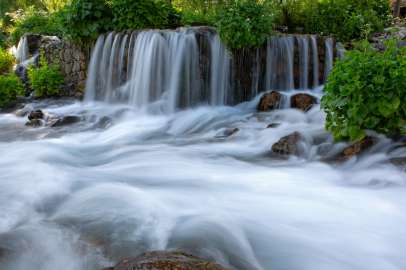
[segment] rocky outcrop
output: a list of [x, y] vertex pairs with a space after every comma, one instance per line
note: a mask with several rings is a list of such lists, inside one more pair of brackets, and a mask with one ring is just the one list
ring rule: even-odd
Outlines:
[[279, 126], [281, 124], [279, 123], [272, 123], [268, 125], [267, 128], [275, 128]]
[[78, 98], [82, 98], [85, 89], [87, 74], [87, 59], [85, 50], [80, 45], [70, 42], [71, 41], [62, 42], [59, 38], [55, 37], [43, 36], [40, 43], [40, 46], [44, 53], [48, 65], [53, 66], [55, 60], [59, 61], [59, 69], [64, 76], [64, 84], [58, 87], [59, 92], [59, 96], [72, 96]]
[[302, 153], [300, 153], [298, 145], [300, 141], [301, 137], [299, 132], [295, 132], [281, 138], [279, 141], [272, 145], [272, 151], [278, 154], [289, 155], [296, 155], [298, 156]]
[[276, 91], [271, 91], [273, 92], [263, 94], [261, 98], [257, 107], [257, 110], [262, 111], [266, 111], [278, 109], [283, 103], [284, 99], [283, 95]]
[[345, 148], [344, 149], [342, 152], [342, 153], [346, 158], [350, 159], [359, 154], [363, 152], [369, 148], [376, 143], [379, 142], [379, 138], [372, 138], [367, 136], [362, 140], [352, 145]]
[[313, 107], [313, 104], [317, 104], [317, 99], [314, 97], [308, 94], [302, 93], [294, 95], [290, 98], [292, 108], [297, 108], [301, 110], [306, 111]]
[[134, 258], [124, 260], [120, 262], [113, 267], [105, 268], [101, 270], [227, 270], [227, 269], [217, 264], [212, 263], [188, 254], [175, 252], [163, 251], [155, 251], [142, 254]]
[[33, 111], [32, 110], [28, 116], [28, 119], [29, 121], [25, 123], [25, 126], [32, 126], [36, 127], [43, 126], [44, 124], [44, 114], [40, 109], [36, 109], [38, 110]]
[[57, 119], [52, 121], [49, 125], [51, 126], [49, 127], [57, 127], [61, 126], [68, 125], [80, 122], [83, 119], [79, 116], [67, 115], [69, 116], [61, 116]]
[[23, 109], [25, 106], [25, 104], [20, 102], [10, 102], [4, 105], [5, 106], [0, 107], [0, 113], [10, 113], [20, 109]]

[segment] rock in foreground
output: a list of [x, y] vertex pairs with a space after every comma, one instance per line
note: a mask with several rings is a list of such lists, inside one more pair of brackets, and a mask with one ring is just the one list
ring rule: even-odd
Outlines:
[[309, 94], [301, 93], [299, 94], [298, 94], [291, 96], [290, 101], [291, 99], [291, 107], [293, 108], [297, 108], [301, 110], [306, 111], [312, 108], [313, 106], [313, 104], [317, 104], [317, 99]]
[[113, 267], [105, 268], [101, 270], [229, 270], [219, 265], [212, 263], [196, 257], [183, 253], [164, 251], [155, 251], [144, 253], [134, 258], [124, 260], [120, 262]]
[[70, 115], [66, 116], [62, 116], [50, 123], [50, 126], [53, 127], [58, 127], [60, 126], [73, 124], [81, 121], [82, 118], [79, 116], [75, 116]]
[[273, 92], [263, 94], [257, 107], [257, 110], [262, 111], [274, 110], [279, 108], [283, 103], [283, 95], [276, 91], [271, 91]]
[[372, 146], [373, 144], [378, 142], [380, 140], [377, 138], [365, 137], [365, 138], [358, 142], [357, 142], [354, 144], [343, 149], [342, 154], [349, 159], [354, 158], [352, 157], [361, 153]]
[[279, 154], [292, 155], [300, 155], [299, 150], [298, 144], [300, 140], [301, 137], [299, 132], [294, 132], [290, 134], [281, 138], [279, 141], [272, 145], [272, 151]]

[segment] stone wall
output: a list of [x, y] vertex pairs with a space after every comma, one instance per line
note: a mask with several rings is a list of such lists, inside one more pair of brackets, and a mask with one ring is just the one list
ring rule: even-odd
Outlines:
[[59, 96], [69, 96], [78, 98], [82, 98], [84, 93], [86, 84], [87, 62], [87, 53], [80, 45], [67, 41], [63, 42], [58, 38], [55, 37], [43, 36], [39, 45], [43, 52], [47, 62], [50, 66], [54, 65], [54, 60], [59, 60], [59, 69], [64, 76], [64, 84], [59, 87]]

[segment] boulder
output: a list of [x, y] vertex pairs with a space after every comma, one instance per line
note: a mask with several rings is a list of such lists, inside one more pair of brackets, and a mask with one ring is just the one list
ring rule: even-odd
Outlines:
[[342, 153], [346, 158], [350, 159], [357, 155], [361, 153], [372, 146], [374, 144], [378, 142], [379, 142], [379, 138], [373, 138], [366, 136], [365, 138], [358, 142], [357, 142], [354, 144], [343, 149]]
[[79, 82], [77, 86], [77, 90], [83, 93], [85, 91], [86, 85], [86, 80]]
[[290, 155], [300, 155], [299, 151], [298, 144], [301, 138], [300, 133], [298, 132], [294, 132], [282, 138], [279, 141], [272, 145], [272, 151], [279, 154]]
[[29, 120], [38, 119], [43, 119], [44, 117], [44, 116], [43, 112], [39, 109], [35, 110], [37, 111], [31, 111], [31, 112], [28, 117]]
[[44, 125], [44, 121], [40, 119], [33, 119], [25, 123], [25, 126], [30, 126], [37, 127], [42, 126]]
[[313, 107], [313, 104], [317, 104], [317, 99], [309, 94], [301, 93], [299, 94], [298, 94], [291, 96], [290, 101], [291, 99], [291, 107], [293, 108], [297, 108], [301, 110], [306, 111]]
[[273, 92], [263, 94], [261, 98], [257, 107], [257, 110], [261, 111], [265, 111], [278, 109], [281, 104], [283, 104], [284, 99], [282, 95], [279, 92], [275, 91], [271, 91]]
[[105, 127], [112, 123], [113, 121], [113, 119], [111, 117], [107, 116], [104, 116], [100, 117], [97, 123], [97, 125]]
[[120, 262], [113, 267], [105, 268], [101, 270], [228, 270], [220, 265], [212, 263], [188, 254], [178, 252], [160, 251], [154, 251], [150, 252], [144, 253], [134, 258], [124, 260]]
[[275, 128], [281, 125], [279, 124], [281, 123], [272, 123], [268, 125], [267, 128]]
[[82, 118], [79, 116], [74, 116], [70, 115], [68, 116], [62, 116], [57, 119], [52, 121], [50, 124], [51, 127], [58, 127], [60, 126], [73, 124], [81, 121]]

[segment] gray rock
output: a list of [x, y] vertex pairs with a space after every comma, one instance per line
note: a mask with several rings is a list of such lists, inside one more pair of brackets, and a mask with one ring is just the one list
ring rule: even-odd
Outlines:
[[79, 81], [85, 80], [86, 78], [86, 72], [82, 71], [80, 72], [79, 72], [78, 76], [79, 74]]
[[73, 73], [77, 73], [81, 70], [80, 63], [79, 61], [75, 61], [73, 65], [72, 71]]
[[386, 48], [385, 44], [381, 41], [380, 41], [377, 46], [378, 51], [382, 52], [386, 50]]
[[80, 65], [81, 65], [81, 69], [82, 71], [86, 71], [86, 62], [81, 62]]
[[67, 74], [71, 73], [72, 69], [72, 63], [66, 63], [65, 68], [65, 74]]
[[65, 125], [68, 125], [80, 122], [82, 118], [79, 116], [75, 116], [69, 115], [67, 116], [62, 116], [57, 119], [52, 121], [50, 124], [51, 127], [57, 127]]
[[66, 49], [65, 52], [64, 56], [64, 60], [67, 62], [71, 62], [72, 60], [72, 51], [70, 49]]
[[406, 46], [406, 42], [403, 40], [399, 40], [396, 44], [397, 48], [401, 48], [405, 46]]
[[300, 153], [298, 145], [300, 141], [301, 137], [299, 132], [295, 132], [281, 138], [279, 141], [272, 145], [272, 151], [279, 154], [292, 155], [296, 155], [298, 156], [302, 153]]

